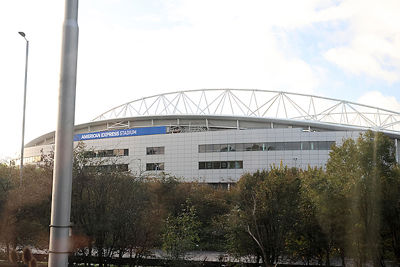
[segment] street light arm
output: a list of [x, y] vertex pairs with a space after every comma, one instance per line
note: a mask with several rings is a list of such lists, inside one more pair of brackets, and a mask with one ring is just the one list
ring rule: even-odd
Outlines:
[[27, 42], [29, 42], [26, 37], [26, 34], [23, 32], [18, 32], [20, 36], [21, 35], [26, 41]]

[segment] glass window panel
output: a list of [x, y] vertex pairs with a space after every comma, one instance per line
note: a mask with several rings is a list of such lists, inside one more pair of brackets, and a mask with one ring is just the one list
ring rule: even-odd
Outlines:
[[164, 170], [164, 163], [147, 163], [146, 165], [146, 169], [147, 171], [156, 170]]
[[280, 151], [285, 150], [285, 143], [283, 142], [276, 142], [275, 144], [276, 150]]
[[199, 169], [205, 169], [206, 167], [206, 166], [205, 162], [199, 162]]
[[222, 152], [227, 152], [228, 150], [228, 145], [226, 144], [221, 144], [220, 147], [221, 145], [220, 150]]
[[239, 144], [235, 144], [236, 148], [236, 151], [245, 151], [244, 148], [244, 144], [242, 143], [237, 143]]
[[268, 151], [272, 151], [276, 150], [275, 143], [265, 143], [266, 149]]
[[116, 166], [116, 167], [118, 171], [128, 171], [128, 164], [120, 164]]
[[213, 145], [211, 144], [207, 144], [206, 147], [206, 152], [208, 153], [213, 152]]
[[324, 142], [314, 142], [314, 150], [320, 150], [320, 146], [322, 146], [322, 143]]
[[219, 161], [214, 161], [213, 164], [213, 169], [220, 169], [221, 167], [221, 162]]
[[228, 162], [224, 161], [222, 161], [221, 164], [221, 169], [227, 169], [228, 167]]
[[301, 150], [310, 150], [310, 142], [306, 141], [302, 142], [301, 143]]
[[228, 144], [228, 151], [236, 151], [236, 144]]
[[253, 143], [252, 146], [252, 151], [262, 151], [262, 143]]
[[158, 169], [156, 170], [164, 170], [164, 163], [158, 163], [157, 165]]
[[328, 149], [331, 150], [332, 146], [335, 145], [335, 141], [327, 141], [328, 145]]
[[84, 157], [87, 158], [94, 158], [96, 155], [97, 154], [93, 151], [88, 151], [84, 152]]
[[205, 153], [206, 151], [206, 145], [199, 145], [199, 153]]
[[220, 152], [221, 148], [221, 145], [219, 144], [213, 144], [213, 150], [211, 151], [216, 152]]
[[235, 169], [243, 169], [243, 161], [236, 161], [235, 164]]
[[154, 170], [154, 164], [152, 163], [146, 163], [146, 171]]
[[245, 143], [244, 146], [244, 151], [252, 151], [252, 148], [253, 144], [251, 143]]
[[128, 156], [129, 154], [129, 149], [124, 149], [124, 156]]
[[206, 169], [212, 169], [212, 162], [206, 162]]
[[228, 164], [229, 164], [228, 168], [230, 169], [234, 169], [235, 167], [235, 161], [229, 161]]
[[288, 142], [287, 144], [286, 142], [285, 148], [286, 146], [286, 150], [300, 150], [301, 148], [301, 143], [299, 142]]
[[324, 141], [320, 141], [318, 145], [318, 149], [321, 150], [326, 150], [330, 149], [328, 147], [328, 142]]
[[148, 147], [147, 146], [146, 151], [148, 155], [160, 154], [164, 154], [164, 147]]

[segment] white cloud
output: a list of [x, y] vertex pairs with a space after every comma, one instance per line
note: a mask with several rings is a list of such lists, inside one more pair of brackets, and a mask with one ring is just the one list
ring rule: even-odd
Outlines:
[[400, 112], [400, 103], [395, 97], [391, 96], [383, 95], [381, 92], [377, 91], [369, 91], [362, 95], [357, 101], [359, 103], [372, 106], [381, 108], [397, 112]]
[[[239, 0], [165, 1], [167, 7], [151, 7], [148, 1], [113, 0], [87, 0], [80, 2], [79, 19], [80, 30], [76, 108], [76, 123], [83, 123], [112, 107], [134, 99], [163, 92], [199, 88], [255, 88], [310, 93], [317, 91], [322, 79], [329, 81], [328, 72], [320, 66], [314, 65], [300, 56], [302, 47], [288, 38], [288, 33], [324, 22], [347, 22], [348, 28], [328, 35], [333, 46], [325, 55], [327, 59], [348, 71], [360, 75], [364, 74], [391, 82], [399, 81], [400, 39], [399, 5], [397, 1], [345, 0], [338, 3], [334, 0], [276, 1], [253, 0], [243, 1]], [[3, 137], [2, 151], [18, 151], [22, 103], [24, 51], [24, 41], [16, 32], [22, 30], [26, 31], [31, 42], [29, 73], [26, 136], [27, 141], [55, 128], [58, 89], [61, 30], [64, 5], [59, 1], [43, 0], [39, 1], [16, 0], [12, 1], [0, 1], [0, 29], [3, 38], [0, 44], [0, 58], [1, 88], [0, 106], [3, 116], [2, 123], [10, 129], [8, 136]], [[135, 11], [128, 9], [144, 4], [144, 12]], [[337, 47], [334, 41], [340, 35], [341, 46]]]
[[331, 18], [344, 20], [348, 23], [347, 34], [347, 41], [345, 45], [331, 48], [324, 54], [325, 58], [338, 66], [351, 73], [360, 75], [365, 74], [371, 77], [384, 80], [389, 83], [400, 81], [400, 16], [398, 15], [400, 11], [400, 1], [394, 0], [384, 0], [380, 1], [368, 0], [345, 0], [340, 3], [340, 5], [323, 11], [330, 14]]
[[[276, 13], [263, 1], [254, 1], [250, 3], [241, 1], [212, 1], [206, 2], [190, 1], [169, 4], [168, 21], [177, 22], [175, 26], [149, 30], [144, 30], [107, 21], [82, 19], [80, 24], [81, 32], [79, 54], [79, 68], [77, 102], [77, 121], [84, 122], [109, 108], [121, 104], [121, 100], [126, 101], [157, 93], [187, 89], [210, 88], [255, 88], [304, 92], [313, 92], [319, 84], [319, 79], [313, 67], [290, 51], [290, 45], [284, 48], [272, 28], [277, 24], [268, 16]], [[88, 111], [86, 99], [90, 99], [95, 103], [104, 103], [101, 105], [95, 105]], [[284, 10], [284, 4], [280, 4], [280, 10]], [[119, 94], [109, 94], [117, 90]]]

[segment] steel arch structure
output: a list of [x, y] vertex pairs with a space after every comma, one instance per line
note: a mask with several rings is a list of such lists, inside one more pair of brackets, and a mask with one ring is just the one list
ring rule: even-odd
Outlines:
[[297, 93], [254, 89], [199, 89], [195, 90], [179, 91], [155, 95], [135, 100], [113, 108], [101, 114], [91, 121], [96, 121], [143, 116], [193, 115], [206, 116], [228, 116], [283, 119], [352, 126], [400, 134], [400, 113], [385, 109], [337, 99]]

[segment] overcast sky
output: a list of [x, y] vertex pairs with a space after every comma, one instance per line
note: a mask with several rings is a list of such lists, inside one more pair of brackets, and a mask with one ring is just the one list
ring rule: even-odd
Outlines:
[[[75, 124], [88, 122], [101, 113], [117, 105], [146, 96], [169, 91], [204, 88], [252, 88], [306, 93], [364, 103], [400, 112], [400, 0], [321, 0], [264, 1], [242, 0], [84, 0], [79, 3], [78, 22], [80, 26]], [[62, 24], [64, 13], [64, 1], [44, 0], [0, 0], [0, 108], [1, 120], [0, 143], [0, 159], [18, 156], [21, 144], [21, 135], [25, 54], [25, 41], [17, 32], [24, 31], [30, 41], [29, 66], [25, 141], [29, 141], [56, 128]]]

